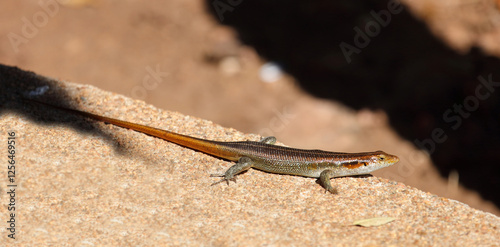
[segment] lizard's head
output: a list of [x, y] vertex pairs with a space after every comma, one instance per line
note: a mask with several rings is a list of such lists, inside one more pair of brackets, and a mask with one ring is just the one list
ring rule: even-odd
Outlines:
[[380, 167], [376, 169], [385, 167], [390, 166], [400, 161], [398, 157], [394, 155], [388, 154], [382, 151], [376, 151], [372, 157], [370, 159], [373, 164]]
[[344, 168], [344, 173], [353, 175], [362, 174], [369, 174], [369, 173], [382, 168], [390, 166], [398, 162], [399, 158], [394, 155], [388, 154], [382, 151], [375, 151], [377, 152], [360, 153], [356, 160], [354, 161], [342, 163], [342, 165]]

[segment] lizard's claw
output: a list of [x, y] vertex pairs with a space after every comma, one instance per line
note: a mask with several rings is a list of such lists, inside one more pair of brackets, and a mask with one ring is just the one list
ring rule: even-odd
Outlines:
[[236, 183], [236, 179], [235, 177], [231, 178], [226, 178], [225, 174], [211, 174], [210, 177], [222, 177], [224, 178], [220, 180], [211, 184], [211, 186], [213, 186], [222, 182], [226, 181], [227, 183], [227, 185], [229, 185], [229, 181], [232, 181]]
[[325, 189], [325, 193], [329, 192], [333, 194], [338, 194], [338, 190], [335, 188], [331, 187], [327, 189]]

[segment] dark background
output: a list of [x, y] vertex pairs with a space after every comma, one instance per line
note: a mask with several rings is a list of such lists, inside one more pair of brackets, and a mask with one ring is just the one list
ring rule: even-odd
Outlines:
[[[379, 24], [379, 34], [369, 38], [366, 47], [351, 55], [352, 62], [348, 63], [340, 47], [342, 41], [355, 46], [356, 27], [364, 30], [376, 20], [371, 11], [388, 13], [388, 1], [375, 0], [365, 1], [299, 1], [261, 1], [206, 1], [206, 6], [216, 20], [235, 29], [241, 42], [255, 48], [262, 57], [278, 63], [289, 73], [295, 77], [303, 89], [318, 97], [337, 100], [355, 109], [369, 108], [385, 110], [389, 115], [392, 126], [405, 138], [428, 152], [443, 177], [456, 170], [460, 175], [460, 180], [466, 187], [479, 191], [483, 197], [500, 206], [500, 99], [497, 86], [491, 94], [482, 89], [481, 94], [490, 94], [483, 100], [477, 100], [478, 104], [457, 111], [456, 105], [462, 105], [467, 97], [476, 95], [475, 89], [480, 83], [479, 76], [500, 83], [500, 62], [498, 58], [486, 55], [475, 47], [464, 54], [459, 54], [434, 36], [425, 24], [411, 15], [406, 7], [400, 6], [402, 12], [391, 14], [385, 27]], [[373, 32], [377, 33], [376, 27], [370, 27]]]

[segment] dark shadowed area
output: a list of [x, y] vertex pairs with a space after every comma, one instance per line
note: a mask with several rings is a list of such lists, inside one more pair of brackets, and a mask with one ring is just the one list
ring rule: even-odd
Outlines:
[[262, 57], [280, 64], [286, 71], [296, 78], [302, 88], [315, 96], [339, 101], [355, 109], [383, 109], [388, 113], [392, 126], [405, 138], [428, 152], [443, 177], [448, 177], [450, 173], [459, 172], [461, 181], [465, 186], [480, 192], [483, 197], [500, 205], [500, 167], [498, 163], [500, 157], [500, 62], [498, 58], [484, 53], [477, 47], [461, 55], [431, 33], [427, 25], [410, 13], [407, 7], [396, 1], [375, 0], [365, 1], [263, 1], [210, 1], [205, 4], [216, 20], [235, 29], [241, 42], [255, 48]]

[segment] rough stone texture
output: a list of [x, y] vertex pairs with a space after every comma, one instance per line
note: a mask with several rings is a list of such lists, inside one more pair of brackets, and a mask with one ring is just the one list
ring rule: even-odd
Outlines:
[[[257, 135], [246, 135], [233, 129], [223, 128], [211, 122], [155, 108], [137, 101], [90, 86], [52, 80], [3, 66], [0, 75], [0, 138], [6, 143], [9, 132], [16, 132], [16, 240], [8, 239], [6, 227], [9, 213], [5, 206], [0, 207], [2, 243], [13, 243], [21, 245], [76, 245], [83, 246], [106, 245], [251, 246], [276, 245], [403, 246], [407, 245], [456, 246], [496, 246], [500, 237], [500, 219], [492, 214], [473, 209], [462, 203], [430, 194], [400, 183], [377, 177], [355, 178], [340, 178], [333, 181], [340, 191], [338, 195], [326, 194], [314, 179], [265, 173], [253, 169], [239, 176], [237, 184], [209, 186], [215, 179], [208, 174], [224, 171], [231, 163], [136, 132], [92, 121], [54, 109], [22, 101], [22, 96], [30, 92], [47, 101], [117, 118], [199, 137], [225, 141], [250, 139], [259, 140]], [[398, 220], [381, 226], [368, 228], [352, 226], [353, 221], [374, 217], [394, 217]], [[0, 171], [4, 179], [0, 180], [1, 204], [8, 204], [5, 162]], [[5, 157], [7, 148], [4, 143], [2, 152]]]
[[[480, 108], [455, 132], [448, 124], [438, 125], [444, 112], [455, 104], [461, 104], [467, 95], [443, 98], [449, 92], [461, 92], [472, 95], [481, 71], [490, 68], [496, 76], [500, 60], [479, 55], [470, 57], [468, 50], [477, 45], [489, 55], [498, 57], [500, 49], [500, 13], [491, 0], [404, 1], [413, 18], [401, 12], [357, 57], [365, 62], [348, 64], [339, 47], [340, 42], [353, 42], [354, 27], [363, 27], [363, 22], [369, 22], [370, 11], [383, 11], [392, 0], [342, 1], [246, 1], [225, 14], [226, 19], [221, 23], [214, 11], [213, 0], [197, 1], [173, 0], [126, 1], [118, 0], [41, 0], [37, 1], [3, 1], [0, 10], [0, 62], [56, 78], [93, 85], [99, 88], [144, 101], [158, 108], [172, 110], [212, 121], [223, 126], [236, 128], [242, 132], [276, 136], [279, 141], [295, 147], [352, 152], [381, 150], [398, 155], [401, 159], [399, 164], [374, 174], [444, 197], [455, 199], [476, 208], [500, 216], [500, 204], [497, 161], [496, 155], [500, 141], [494, 139], [500, 132], [492, 131], [500, 115], [490, 111], [497, 109], [494, 97], [482, 102]], [[434, 128], [443, 128], [449, 138], [438, 146], [432, 158], [415, 148], [417, 140], [428, 140]], [[264, 83], [259, 75], [263, 64], [271, 61], [283, 63], [287, 73], [275, 83]], [[303, 90], [319, 82], [322, 77], [326, 85], [317, 92]], [[53, 9], [47, 22], [42, 18], [48, 7]], [[240, 19], [243, 25], [231, 26], [231, 19]], [[466, 80], [468, 85], [458, 89], [445, 86], [461, 85]], [[36, 23], [36, 29], [29, 28], [27, 22]], [[360, 110], [352, 105], [363, 104], [366, 108]], [[249, 37], [260, 42], [254, 44], [247, 42]], [[316, 97], [327, 92], [326, 100]], [[481, 170], [468, 164], [481, 164]], [[381, 102], [387, 102], [387, 107], [379, 108]], [[26, 40], [12, 38], [17, 34]], [[392, 79], [394, 86], [386, 86]]]

